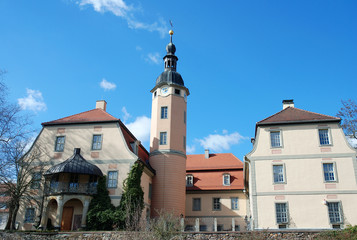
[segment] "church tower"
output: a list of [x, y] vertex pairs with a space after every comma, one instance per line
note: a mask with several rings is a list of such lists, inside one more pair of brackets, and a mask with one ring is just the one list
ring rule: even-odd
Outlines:
[[165, 69], [157, 79], [155, 87], [151, 90], [152, 96], [151, 130], [150, 137], [150, 164], [156, 170], [156, 174], [153, 179], [151, 210], [151, 216], [157, 216], [159, 211], [163, 210], [174, 213], [176, 216], [185, 215], [185, 197], [186, 187], [185, 183], [186, 169], [186, 121], [187, 97], [190, 91], [185, 87], [184, 82], [181, 76], [176, 70], [178, 58], [175, 56], [176, 48], [172, 41], [173, 30], [170, 30], [170, 42], [166, 47], [167, 55], [163, 58]]

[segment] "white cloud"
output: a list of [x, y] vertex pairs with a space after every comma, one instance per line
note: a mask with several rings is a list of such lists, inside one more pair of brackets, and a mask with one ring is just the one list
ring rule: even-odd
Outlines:
[[193, 146], [188, 146], [187, 144], [186, 148], [186, 152], [189, 154], [193, 154], [195, 152], [196, 148], [193, 144]]
[[116, 84], [111, 82], [108, 82], [104, 77], [100, 83], [100, 87], [104, 89], [105, 90], [114, 90], [116, 88]]
[[241, 140], [247, 139], [248, 138], [242, 136], [237, 132], [233, 132], [235, 133], [228, 134], [228, 131], [224, 130], [222, 134], [211, 134], [206, 137], [202, 139], [197, 139], [201, 146], [205, 148], [205, 149], [209, 149], [216, 152], [219, 152], [223, 150], [229, 150], [231, 146], [240, 143]]
[[126, 107], [123, 107], [122, 110], [123, 114], [124, 114], [123, 118], [123, 122], [126, 123], [126, 121], [132, 116], [127, 112]]
[[162, 38], [167, 34], [168, 30], [164, 20], [161, 18], [157, 21], [151, 24], [146, 23], [136, 20], [135, 16], [134, 16], [133, 12], [141, 9], [134, 8], [131, 4], [131, 6], [127, 5], [124, 0], [79, 0], [75, 3], [82, 7], [86, 5], [92, 5], [95, 11], [103, 13], [104, 12], [110, 12], [117, 16], [122, 18], [127, 21], [129, 28], [134, 29], [141, 29], [146, 30], [150, 32], [154, 32], [155, 31], [159, 33]]
[[155, 64], [159, 64], [160, 62], [160, 54], [156, 52], [157, 53], [149, 53], [147, 56], [146, 61], [151, 62]]
[[47, 107], [44, 101], [42, 94], [39, 90], [26, 89], [27, 93], [27, 96], [23, 98], [19, 98], [18, 101], [19, 106], [20, 104], [21, 109], [26, 110], [31, 110], [35, 112], [42, 111], [46, 111], [47, 109]]
[[151, 122], [150, 118], [149, 118], [145, 116], [139, 116], [141, 117], [137, 117], [134, 122], [126, 124], [126, 125], [128, 128], [134, 135], [137, 139], [143, 142], [145, 142], [149, 141], [150, 137], [150, 132]]

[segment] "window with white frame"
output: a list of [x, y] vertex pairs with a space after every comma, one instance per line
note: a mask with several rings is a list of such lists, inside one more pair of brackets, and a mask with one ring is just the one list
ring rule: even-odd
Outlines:
[[335, 182], [336, 180], [335, 172], [335, 168], [334, 163], [323, 163], [323, 167], [324, 177], [325, 182]]
[[118, 172], [116, 171], [109, 171], [108, 174], [108, 188], [116, 188], [117, 186]]
[[24, 222], [27, 223], [33, 223], [35, 219], [35, 209], [33, 208], [26, 208], [25, 217]]
[[328, 208], [328, 212], [330, 221], [331, 224], [342, 223], [341, 211], [340, 202], [328, 202], [327, 204]]
[[218, 211], [221, 210], [221, 205], [220, 198], [213, 198], [213, 209], [214, 211]]
[[284, 170], [284, 165], [282, 164], [278, 164], [280, 165], [273, 165], [273, 175], [274, 183], [285, 183]]
[[238, 197], [231, 197], [231, 209], [234, 210], [238, 210]]
[[281, 132], [279, 131], [271, 131], [270, 133], [271, 143], [271, 147], [273, 148], [280, 147], [282, 146], [281, 137]]
[[55, 151], [58, 152], [63, 152], [64, 150], [65, 140], [65, 136], [57, 136], [56, 138], [55, 147]]
[[189, 186], [193, 186], [193, 175], [186, 175], [186, 186], [191, 187]]
[[162, 107], [161, 108], [161, 119], [167, 119], [168, 117], [167, 112], [168, 114], [168, 107], [166, 106]]
[[276, 218], [277, 224], [284, 224], [288, 223], [288, 214], [287, 203], [275, 203], [276, 213]]
[[201, 211], [201, 198], [193, 198], [192, 201], [193, 199], [192, 211]]
[[102, 147], [102, 135], [93, 135], [92, 148], [92, 150], [100, 150]]
[[167, 143], [167, 132], [160, 132], [160, 145], [166, 145]]
[[223, 174], [223, 185], [226, 186], [230, 186], [230, 174]]
[[329, 132], [329, 130], [327, 129], [319, 129], [319, 135], [320, 145], [330, 145]]

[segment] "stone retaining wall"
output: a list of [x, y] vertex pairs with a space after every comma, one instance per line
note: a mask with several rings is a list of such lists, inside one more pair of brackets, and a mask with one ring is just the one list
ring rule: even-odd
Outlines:
[[[55, 232], [16, 232], [12, 233], [6, 232], [0, 232], [0, 239], [9, 240], [58, 240], [56, 239], [72, 240], [76, 239], [85, 240], [133, 240], [137, 239], [144, 240], [153, 240], [160, 239], [158, 236], [154, 236], [152, 232], [69, 232], [67, 233], [63, 232], [59, 233]], [[297, 239], [313, 239], [319, 232], [314, 231], [296, 232], [258, 231], [253, 232], [231, 233], [181, 233], [174, 236], [166, 236], [161, 239], [179, 240], [213, 240], [254, 239]]]

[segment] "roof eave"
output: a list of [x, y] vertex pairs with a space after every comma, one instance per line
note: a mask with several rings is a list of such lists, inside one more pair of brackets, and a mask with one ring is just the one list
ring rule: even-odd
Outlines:
[[307, 120], [289, 121], [272, 122], [260, 123], [259, 122], [255, 125], [258, 126], [277, 125], [281, 125], [296, 124], [300, 124], [315, 123], [319, 123], [334, 122], [338, 122], [338, 123], [342, 120], [340, 119], [326, 119], [324, 120], [318, 119], [316, 120]]
[[93, 121], [77, 121], [61, 122], [45, 122], [40, 125], [44, 126], [48, 126], [61, 125], [66, 125], [83, 124], [90, 124], [107, 123], [114, 123], [119, 122], [119, 119], [115, 120], [109, 120]]

